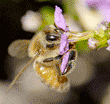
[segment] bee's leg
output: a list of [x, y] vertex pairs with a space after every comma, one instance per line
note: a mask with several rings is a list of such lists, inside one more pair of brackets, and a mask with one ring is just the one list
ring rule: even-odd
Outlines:
[[55, 64], [54, 66], [56, 67], [56, 71], [57, 71], [59, 76], [61, 76], [61, 72], [60, 69], [59, 64]]
[[77, 50], [78, 49], [70, 49], [69, 52], [72, 52], [73, 50], [73, 54], [74, 60], [76, 60], [78, 55]]
[[56, 24], [54, 23], [55, 28], [57, 28]]
[[57, 33], [61, 35], [64, 31], [64, 30], [57, 28], [55, 29], [54, 29]]
[[[57, 33], [57, 30], [62, 30], [60, 31], [66, 32], [62, 29], [60, 29], [56, 26], [55, 22], [54, 25], [56, 29], [54, 29]], [[65, 26], [68, 28], [70, 26]], [[69, 31], [69, 30], [68, 29], [68, 31]]]
[[[69, 74], [70, 73], [74, 70], [75, 66], [76, 62], [75, 64], [77, 57], [77, 50], [75, 49], [71, 49], [69, 50], [70, 54], [69, 52], [69, 56], [68, 60], [67, 65], [63, 73], [65, 75]], [[73, 70], [70, 70], [71, 69]]]
[[56, 30], [54, 31], [58, 33], [57, 29], [53, 29]]
[[[56, 29], [54, 29], [55, 31], [56, 32], [61, 34], [65, 31], [63, 30], [58, 28], [54, 22], [54, 25]], [[57, 31], [58, 30], [60, 31]]]
[[63, 58], [66, 54], [68, 52], [75, 51], [76, 53], [76, 58], [77, 56], [77, 50], [75, 49], [70, 49], [60, 58], [63, 59]]
[[[56, 57], [55, 57], [53, 61], [55, 61], [55, 65], [58, 73], [60, 77], [61, 76], [62, 76], [61, 70], [60, 69], [61, 59], [65, 56], [68, 51], [73, 55], [69, 55], [69, 59], [67, 60], [74, 61], [77, 59], [77, 50], [75, 49], [71, 49], [67, 51], [64, 55], [60, 55]], [[73, 52], [73, 53], [70, 52], [74, 51]], [[56, 64], [56, 62], [57, 62], [57, 63]], [[68, 63], [69, 65], [69, 62]]]
[[54, 65], [56, 70], [57, 71], [59, 76], [61, 76], [60, 66], [61, 62], [61, 59], [62, 55], [59, 55], [55, 57], [54, 56], [53, 61]]

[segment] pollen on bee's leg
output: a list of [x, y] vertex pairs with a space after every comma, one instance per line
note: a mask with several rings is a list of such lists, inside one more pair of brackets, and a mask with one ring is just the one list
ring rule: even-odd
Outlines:
[[58, 82], [60, 83], [64, 83], [68, 81], [68, 78], [65, 76], [58, 76]]
[[59, 83], [56, 81], [55, 80], [51, 87], [51, 89], [58, 89], [59, 87]]
[[59, 76], [58, 79], [59, 84], [59, 88], [56, 90], [59, 92], [64, 92], [69, 91], [70, 87], [70, 84], [68, 78], [65, 76]]
[[47, 82], [48, 86], [52, 88], [52, 89], [56, 89], [56, 85], [57, 87], [59, 86], [55, 84], [58, 84], [57, 77], [56, 78], [54, 74], [53, 76], [53, 72], [52, 74], [47, 80]]

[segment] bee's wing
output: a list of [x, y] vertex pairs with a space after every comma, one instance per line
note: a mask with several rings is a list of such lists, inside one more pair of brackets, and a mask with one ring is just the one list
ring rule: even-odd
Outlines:
[[[22, 64], [17, 67], [20, 68], [19, 73], [17, 73], [16, 77], [14, 79], [9, 86], [7, 90], [7, 94], [9, 90], [15, 83], [20, 83], [23, 82], [24, 80], [27, 80], [29, 76], [30, 72], [31, 69], [33, 69], [31, 64], [40, 55], [38, 54], [31, 59], [29, 62], [24, 66], [24, 63], [22, 67]], [[31, 66], [30, 65], [31, 65]], [[28, 74], [28, 75], [27, 75]], [[26, 76], [27, 76], [27, 77]]]
[[13, 42], [9, 45], [8, 49], [8, 53], [13, 57], [22, 58], [26, 56], [28, 51], [28, 46], [30, 42], [30, 40], [17, 40]]

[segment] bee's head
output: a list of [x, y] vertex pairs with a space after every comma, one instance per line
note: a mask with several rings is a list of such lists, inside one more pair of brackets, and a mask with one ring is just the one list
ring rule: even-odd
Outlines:
[[58, 31], [53, 30], [56, 28], [52, 25], [48, 25], [50, 26], [46, 26], [43, 30], [36, 34], [35, 35], [32, 39], [29, 46], [29, 56], [31, 57], [35, 56], [35, 55], [37, 52], [42, 55], [44, 55], [44, 56], [49, 54], [52, 53], [53, 53], [53, 57], [54, 56], [59, 53], [60, 38], [61, 37], [59, 33], [58, 32]]

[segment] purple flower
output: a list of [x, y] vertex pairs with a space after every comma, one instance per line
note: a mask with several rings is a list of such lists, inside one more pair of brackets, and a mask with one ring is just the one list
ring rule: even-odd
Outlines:
[[96, 49], [98, 41], [97, 39], [96, 41], [96, 39], [92, 37], [88, 39], [88, 44], [89, 48], [94, 49]]
[[55, 8], [54, 19], [56, 25], [60, 28], [64, 30], [66, 30], [66, 26], [67, 26], [64, 18], [62, 12], [62, 11], [56, 4]]
[[101, 13], [104, 19], [104, 21], [106, 21], [110, 22], [110, 0], [86, 0], [87, 5], [90, 7], [95, 7], [95, 9], [98, 9]]
[[60, 69], [62, 73], [63, 73], [66, 67], [68, 60], [70, 51], [69, 53], [69, 51], [65, 54], [67, 55], [64, 55], [61, 65], [61, 69]]
[[61, 52], [58, 54], [63, 55], [64, 55], [63, 60], [62, 58], [61, 68], [62, 69], [60, 69], [62, 73], [63, 73], [67, 64], [69, 56], [69, 52], [67, 52], [69, 49], [69, 44], [68, 35], [67, 37], [66, 33], [68, 30], [68, 28], [62, 13], [62, 11], [56, 4], [55, 9], [54, 17], [55, 23], [60, 29], [61, 29], [65, 31], [65, 33], [61, 34], [61, 41], [59, 51]]
[[110, 38], [107, 42], [109, 46], [106, 48], [109, 52], [110, 50]]
[[61, 42], [59, 50], [60, 51], [60, 55], [63, 55], [64, 54], [67, 49], [68, 51], [67, 47], [68, 48], [67, 46], [65, 50], [65, 46], [69, 45], [68, 44], [68, 39], [66, 34], [61, 34]]

